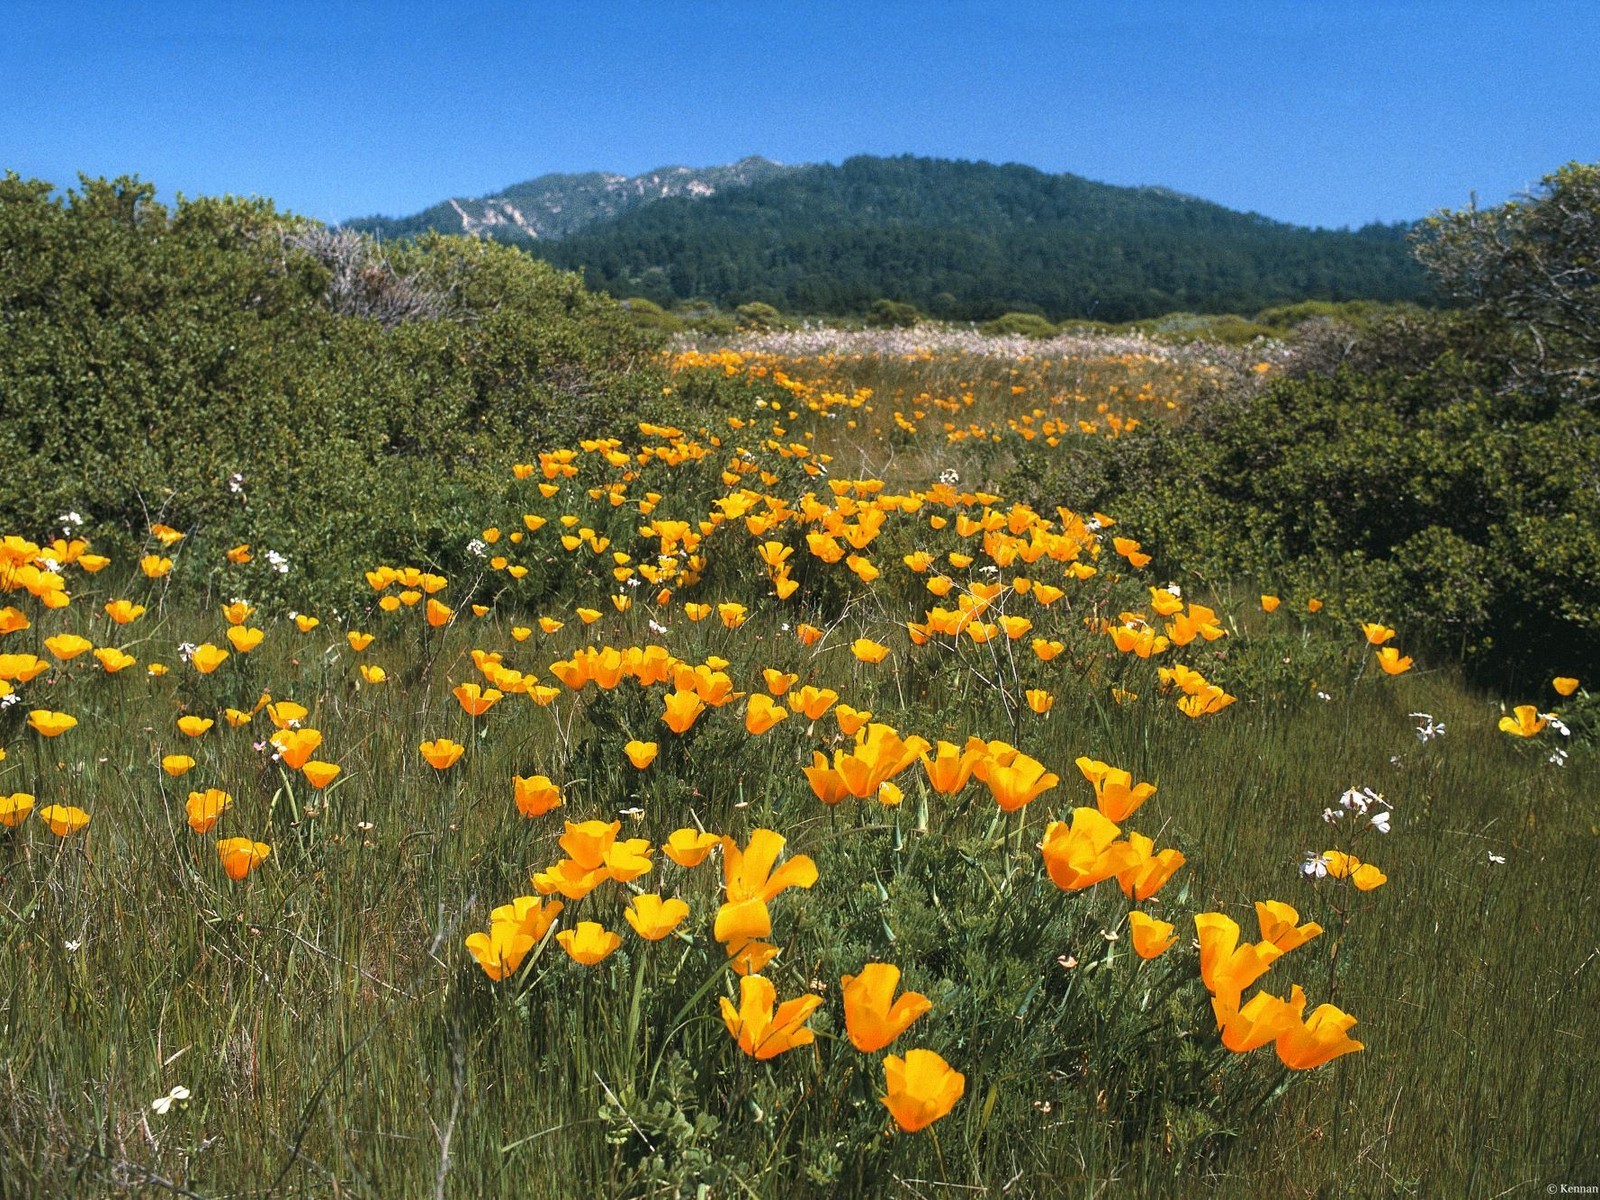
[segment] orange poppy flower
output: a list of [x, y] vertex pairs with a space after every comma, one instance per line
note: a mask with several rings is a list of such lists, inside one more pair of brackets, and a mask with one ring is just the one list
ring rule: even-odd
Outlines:
[[1044, 792], [1057, 786], [1059, 778], [1055, 773], [1047, 771], [1042, 764], [1028, 755], [1018, 754], [1008, 763], [1003, 764], [993, 759], [981, 761], [974, 767], [973, 774], [986, 784], [1000, 808], [1007, 812], [1014, 812], [1030, 803]]
[[1208, 991], [1229, 1005], [1236, 1006], [1243, 989], [1254, 983], [1284, 952], [1271, 942], [1239, 944], [1239, 925], [1223, 914], [1213, 912], [1196, 914], [1195, 922], [1201, 946], [1200, 965], [1202, 980]]
[[187, 755], [177, 754], [165, 755], [161, 760], [161, 764], [163, 771], [173, 778], [180, 777], [196, 765], [195, 759]]
[[35, 796], [25, 792], [17, 792], [9, 795], [0, 795], [0, 825], [13, 828], [19, 826], [33, 808], [35, 803]]
[[214, 725], [214, 720], [193, 715], [186, 715], [178, 719], [177, 728], [186, 735], [192, 738], [197, 738], [210, 730]]
[[789, 710], [781, 705], [775, 703], [771, 696], [763, 693], [758, 693], [750, 697], [747, 703], [745, 722], [747, 732], [753, 736], [763, 734], [789, 716]]
[[[107, 674], [118, 672], [136, 664], [137, 659], [119, 648], [107, 647], [94, 650], [94, 656]], [[160, 664], [150, 664], [149, 675], [158, 676], [165, 673], [165, 667]]]
[[1231, 998], [1213, 996], [1212, 1005], [1223, 1046], [1236, 1053], [1246, 1053], [1276, 1040], [1296, 1019], [1283, 999], [1261, 991], [1241, 1007]]
[[898, 1126], [905, 1132], [916, 1132], [947, 1115], [965, 1093], [965, 1075], [952, 1069], [940, 1055], [928, 1049], [912, 1049], [902, 1058], [889, 1054], [884, 1061], [886, 1092], [883, 1101]]
[[518, 809], [523, 815], [531, 819], [552, 811], [563, 804], [560, 788], [544, 774], [530, 777], [513, 776], [514, 801]]
[[272, 849], [267, 843], [255, 842], [245, 836], [218, 840], [216, 847], [225, 872], [233, 881], [241, 881], [270, 855]]
[[227, 631], [227, 638], [235, 651], [242, 654], [247, 653], [259, 646], [264, 638], [264, 631], [258, 628], [239, 625], [230, 627]]
[[867, 963], [857, 976], [842, 976], [841, 987], [849, 1039], [856, 1048], [865, 1053], [873, 1053], [889, 1045], [917, 1019], [932, 1009], [932, 1002], [920, 993], [908, 991], [890, 1003], [900, 978], [900, 968], [891, 964]]
[[1286, 953], [1309, 941], [1323, 932], [1322, 926], [1314, 922], [1299, 924], [1299, 917], [1296, 909], [1286, 903], [1275, 901], [1256, 902], [1256, 908], [1262, 941], [1270, 943]]
[[1174, 924], [1157, 920], [1140, 910], [1135, 910], [1129, 913], [1130, 934], [1135, 951], [1142, 959], [1148, 960], [1157, 957], [1177, 942]]
[[795, 713], [803, 713], [809, 720], [818, 720], [838, 699], [838, 693], [831, 689], [819, 689], [808, 684], [797, 691], [791, 691], [787, 698], [788, 707]]
[[1186, 861], [1185, 855], [1174, 849], [1167, 849], [1155, 854], [1153, 840], [1136, 832], [1129, 832], [1126, 840], [1138, 857], [1117, 873], [1118, 882], [1125, 895], [1134, 901], [1143, 901], [1156, 894]]
[[119, 625], [126, 624], [139, 617], [146, 611], [145, 606], [124, 599], [109, 600], [103, 609], [111, 619]]
[[48, 738], [54, 738], [75, 727], [78, 723], [77, 719], [65, 713], [42, 709], [34, 709], [29, 712], [27, 724], [42, 736]]
[[463, 683], [455, 688], [452, 693], [464, 711], [471, 717], [476, 718], [484, 715], [503, 697], [503, 693], [494, 687], [486, 689], [475, 683]]
[[424, 741], [419, 748], [422, 755], [429, 765], [436, 770], [443, 771], [455, 764], [463, 754], [466, 747], [448, 738], [439, 738], [431, 741]]
[[1096, 809], [1081, 807], [1073, 810], [1071, 826], [1059, 821], [1049, 823], [1045, 831], [1040, 850], [1048, 873], [1059, 888], [1068, 891], [1081, 890], [1114, 876], [1137, 861], [1137, 852], [1126, 842], [1118, 840], [1119, 829]]
[[63, 633], [45, 639], [44, 644], [53, 656], [62, 661], [67, 661], [92, 649], [94, 643], [78, 635]]
[[676, 690], [664, 697], [665, 711], [662, 719], [673, 733], [682, 734], [692, 727], [698, 717], [705, 709], [705, 703], [696, 692]]
[[1543, 730], [1547, 724], [1545, 716], [1539, 713], [1535, 705], [1518, 705], [1514, 710], [1514, 716], [1503, 716], [1497, 725], [1500, 730], [1518, 737], [1531, 738]]
[[53, 834], [61, 838], [72, 836], [87, 826], [91, 819], [89, 814], [77, 807], [54, 804], [38, 810], [39, 818], [45, 822]]
[[664, 854], [680, 866], [689, 868], [699, 865], [722, 840], [718, 835], [699, 831], [692, 828], [680, 828], [672, 833], [662, 848]]
[[1397, 675], [1408, 671], [1413, 664], [1413, 659], [1408, 656], [1402, 656], [1396, 647], [1390, 646], [1383, 646], [1377, 653], [1377, 659], [1380, 667], [1389, 675]]
[[291, 769], [298, 770], [305, 765], [322, 742], [322, 734], [314, 728], [280, 729], [271, 734], [270, 741], [278, 750], [281, 761]]
[[1277, 1036], [1276, 1049], [1281, 1062], [1292, 1070], [1312, 1069], [1344, 1054], [1362, 1050], [1364, 1045], [1348, 1036], [1348, 1030], [1357, 1023], [1356, 1018], [1329, 1004], [1320, 1005], [1308, 1018], [1301, 1017], [1307, 1000], [1301, 988], [1295, 984], [1285, 1005], [1289, 1019], [1286, 1028]]
[[317, 760], [306, 761], [301, 769], [304, 777], [313, 789], [320, 790], [327, 787], [341, 772], [341, 768], [337, 765]]
[[231, 807], [233, 800], [229, 794], [217, 788], [210, 788], [203, 791], [191, 791], [186, 804], [187, 821], [195, 833], [203, 835], [211, 830], [223, 813]]
[[683, 900], [675, 898], [664, 900], [657, 894], [640, 894], [633, 897], [631, 905], [624, 913], [625, 918], [639, 936], [651, 941], [659, 941], [669, 935], [689, 914], [689, 907]]
[[840, 704], [834, 708], [833, 712], [841, 732], [847, 736], [855, 736], [860, 730], [871, 722], [873, 712], [866, 710], [858, 710], [848, 705]]
[[737, 1008], [726, 996], [720, 1002], [724, 1023], [744, 1053], [759, 1060], [767, 1060], [790, 1049], [814, 1042], [814, 1033], [804, 1024], [822, 1001], [821, 997], [808, 994], [776, 1006], [776, 991], [770, 981], [758, 975], [748, 974], [740, 980], [740, 1003]]
[[426, 620], [430, 627], [439, 628], [449, 623], [454, 615], [454, 610], [435, 599], [430, 597], [425, 607]]
[[207, 642], [196, 647], [191, 656], [190, 662], [200, 674], [209, 674], [215, 671], [230, 655], [227, 651]]
[[617, 949], [621, 943], [620, 936], [605, 929], [596, 922], [585, 921], [579, 923], [576, 929], [563, 930], [555, 936], [563, 950], [577, 963], [588, 966], [597, 964]]
[[868, 638], [862, 637], [855, 640], [851, 647], [853, 655], [862, 662], [875, 665], [882, 662], [890, 653], [890, 648]]

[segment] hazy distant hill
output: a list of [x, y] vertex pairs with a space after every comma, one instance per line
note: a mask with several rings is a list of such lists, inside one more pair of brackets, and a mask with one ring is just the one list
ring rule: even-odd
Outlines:
[[453, 197], [410, 217], [362, 217], [345, 222], [346, 226], [390, 238], [401, 238], [432, 230], [489, 236], [512, 243], [564, 237], [595, 222], [659, 200], [676, 197], [704, 198], [729, 188], [746, 186], [795, 169], [754, 155], [729, 165], [704, 168], [667, 166], [634, 177], [602, 172], [546, 175], [508, 187], [496, 195], [477, 198]]
[[[1009, 310], [1038, 310], [1053, 319], [1088, 317], [1117, 321], [1176, 311], [1245, 312], [1304, 299], [1423, 300], [1426, 282], [1406, 247], [1404, 226], [1370, 226], [1354, 232], [1306, 229], [1158, 188], [1118, 187], [1023, 166], [915, 158], [860, 157], [841, 164], [784, 168], [759, 158], [703, 171], [658, 172], [632, 180], [597, 175], [546, 177], [470, 208], [460, 200], [381, 228], [391, 237], [430, 228], [514, 238], [555, 264], [584, 272], [591, 285], [621, 296], [643, 296], [664, 304], [703, 297], [725, 307], [759, 299], [792, 313], [838, 314], [863, 311], [879, 297], [906, 301], [937, 317], [981, 320]], [[598, 192], [584, 180], [607, 181]]]

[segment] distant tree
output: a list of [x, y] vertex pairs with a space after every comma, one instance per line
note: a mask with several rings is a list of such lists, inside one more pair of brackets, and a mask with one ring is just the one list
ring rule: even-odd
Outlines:
[[734, 312], [741, 329], [756, 331], [767, 331], [784, 328], [788, 323], [781, 312], [772, 305], [757, 301], [739, 305]]
[[1519, 377], [1569, 382], [1591, 390], [1600, 382], [1600, 164], [1571, 163], [1543, 179], [1538, 189], [1522, 198], [1493, 208], [1443, 211], [1426, 220], [1415, 235], [1416, 255], [1435, 277], [1441, 290], [1512, 334], [1515, 349], [1510, 362]]
[[658, 304], [648, 298], [640, 297], [630, 297], [620, 302], [621, 308], [628, 312], [638, 326], [668, 333], [677, 332], [683, 329], [683, 322], [676, 316], [666, 311]]
[[1057, 327], [1043, 317], [1035, 313], [1019, 312], [1009, 312], [980, 326], [983, 333], [994, 335], [1018, 335], [1041, 338], [1053, 336], [1057, 331]]
[[907, 303], [886, 299], [879, 299], [873, 303], [867, 314], [865, 322], [871, 328], [911, 328], [917, 324], [922, 315], [915, 306]]

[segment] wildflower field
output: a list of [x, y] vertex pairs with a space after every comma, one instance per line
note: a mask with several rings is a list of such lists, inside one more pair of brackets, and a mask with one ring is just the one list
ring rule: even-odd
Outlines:
[[1279, 367], [1269, 353], [1093, 337], [1045, 343], [912, 333], [815, 339], [799, 333], [670, 354], [660, 400], [697, 423], [639, 410], [601, 437], [527, 445], [450, 559], [320, 562], [355, 596], [298, 612], [277, 599], [314, 547], [224, 538], [158, 512], [137, 549], [104, 556], [73, 522], [0, 533], [0, 1194], [451, 1196], [1141, 1195], [1490, 1196], [1600, 1181], [1600, 1075], [1593, 1043], [1600, 996], [1592, 681], [1566, 672], [1491, 696], [1421, 650], [1425, 632], [1288, 579], [1169, 577], [1120, 514], [1024, 503], [1000, 490], [1022, 461], [1188, 419], [1209, 394], [1265, 387]]

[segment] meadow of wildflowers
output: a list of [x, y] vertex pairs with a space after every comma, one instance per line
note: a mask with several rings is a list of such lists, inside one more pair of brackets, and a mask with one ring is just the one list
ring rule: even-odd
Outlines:
[[[1600, 829], [1593, 799], [1589, 680], [1561, 675], [1530, 694], [1487, 699], [1410, 649], [1385, 612], [1340, 612], [1314, 591], [1155, 576], [1141, 534], [1108, 513], [1028, 506], [991, 489], [1014, 455], [1178, 419], [1206, 387], [1253, 387], [1272, 359], [1127, 339], [1034, 343], [898, 334], [784, 336], [673, 355], [668, 386], [685, 405], [711, 377], [743, 389], [744, 411], [694, 429], [642, 420], [570, 446], [532, 443], [451, 574], [426, 561], [341, 562], [365, 600], [337, 611], [295, 612], [261, 602], [309, 548], [230, 543], [155, 522], [137, 558], [102, 557], [73, 524], [0, 533], [0, 895], [3, 945], [0, 1194], [417, 1195], [1186, 1194], [1494, 1194], [1531, 1183], [1592, 1182], [1600, 1101], [1592, 1043], [1600, 976], [1591, 921]], [[170, 583], [183, 556], [203, 557], [221, 591], [193, 594]]]

